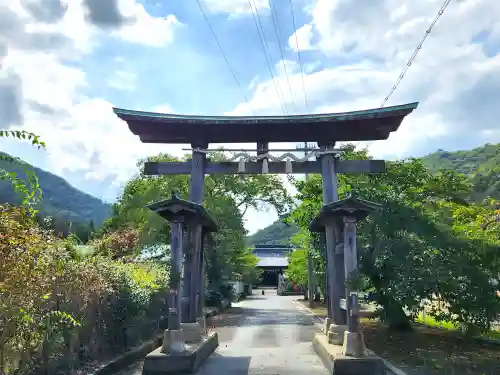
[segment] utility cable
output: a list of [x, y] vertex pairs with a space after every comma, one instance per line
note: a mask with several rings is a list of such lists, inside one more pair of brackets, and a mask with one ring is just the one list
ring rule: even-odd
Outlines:
[[199, 8], [212, 34], [226, 63], [231, 73], [241, 92], [253, 116], [255, 114], [247, 97], [244, 90], [237, 77], [224, 51], [214, 30], [210, 23], [208, 18], [200, 2], [200, 0], [196, 0]]
[[269, 0], [270, 6], [270, 11], [273, 22], [274, 28], [275, 33], [278, 41], [278, 45], [280, 50], [281, 57], [287, 82], [294, 110], [294, 112], [297, 112], [297, 108], [295, 102], [294, 96], [292, 90], [288, 73], [288, 69], [287, 69], [284, 56], [283, 45], [281, 37], [281, 30], [276, 10], [273, 0]]
[[[284, 105], [282, 95], [280, 95], [281, 90], [279, 89], [279, 85], [274, 74], [272, 66], [272, 62], [268, 54], [268, 49], [266, 49], [267, 43], [265, 40], [263, 33], [264, 33], [263, 28], [261, 32], [262, 26], [258, 12], [254, 0], [248, 0], [253, 17], [254, 21], [259, 37], [261, 44], [266, 60], [276, 91], [279, 100], [284, 114], [288, 114], [286, 108]], [[255, 6], [255, 11], [253, 10]]]
[[438, 12], [436, 16], [431, 24], [426, 31], [420, 42], [411, 56], [406, 65], [400, 74], [394, 85], [393, 85], [391, 89], [384, 99], [380, 107], [384, 107], [386, 103], [392, 95], [397, 88], [404, 77], [407, 71], [415, 59], [418, 53], [421, 49], [424, 42], [429, 34], [431, 33], [432, 29], [439, 19], [451, 1], [452, 0], [445, 0], [444, 3]]
[[256, 5], [255, 0], [251, 0], [253, 4], [255, 10], [256, 18], [260, 27], [262, 37], [262, 41], [264, 42], [266, 52], [269, 59], [269, 64], [272, 68], [276, 82], [277, 87], [285, 110], [285, 113], [289, 113], [288, 112], [286, 104], [286, 101], [284, 97], [280, 82], [275, 70], [275, 66], [272, 63], [272, 58], [269, 46], [265, 37], [265, 34], [263, 25], [261, 21], [261, 18], [259, 14], [258, 9]]
[[306, 107], [306, 111], [307, 110], [309, 106], [308, 104], [308, 100], [305, 82], [304, 75], [303, 67], [301, 59], [298, 40], [297, 33], [297, 29], [295, 19], [293, 4], [292, 0], [289, 0], [290, 4], [292, 19], [294, 30], [296, 45], [298, 60], [300, 68], [302, 80], [302, 84], [304, 95]]

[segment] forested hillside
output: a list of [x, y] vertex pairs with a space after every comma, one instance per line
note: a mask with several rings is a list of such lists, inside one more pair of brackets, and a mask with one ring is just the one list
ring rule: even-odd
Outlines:
[[471, 194], [471, 199], [475, 201], [480, 201], [487, 197], [491, 197], [496, 199], [500, 199], [500, 144], [493, 145], [491, 144], [486, 144], [482, 146], [471, 150], [452, 152], [448, 152], [441, 150], [428, 155], [423, 158], [425, 164], [433, 171], [444, 169], [454, 170], [470, 177], [473, 187]]
[[[466, 175], [470, 178], [472, 185], [472, 189], [470, 195], [470, 199], [474, 201], [481, 201], [488, 197], [500, 199], [500, 144], [486, 144], [482, 146], [471, 150], [451, 152], [439, 150], [422, 158], [426, 166], [433, 172], [435, 172], [441, 169], [453, 170]], [[249, 246], [260, 243], [265, 244], [277, 244], [288, 243], [290, 238], [297, 232], [297, 228], [293, 225], [287, 227], [281, 220], [280, 220], [248, 237], [248, 242]]]
[[[0, 160], [0, 168], [10, 172], [15, 172], [18, 177], [25, 176], [25, 168], [27, 167], [34, 170], [39, 180], [39, 185], [43, 192], [43, 197], [41, 202], [37, 207], [42, 217], [51, 216], [56, 221], [65, 225], [70, 222], [72, 226], [93, 226], [98, 227], [111, 215], [111, 206], [96, 198], [75, 188], [62, 178], [46, 171], [29, 165], [22, 165]], [[15, 192], [9, 181], [4, 181], [0, 180], [0, 202], [5, 203], [18, 204], [22, 201], [20, 195]]]
[[295, 235], [298, 229], [294, 224], [285, 224], [283, 221], [279, 220], [269, 226], [263, 229], [258, 231], [252, 235], [247, 238], [247, 246], [253, 246], [257, 244], [288, 244], [292, 236]]

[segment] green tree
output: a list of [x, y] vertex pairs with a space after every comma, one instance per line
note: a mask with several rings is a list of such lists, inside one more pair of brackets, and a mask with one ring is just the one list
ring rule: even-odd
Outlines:
[[[359, 227], [358, 235], [361, 272], [377, 292], [377, 302], [384, 307], [383, 319], [394, 329], [411, 329], [410, 321], [419, 311], [422, 300], [440, 297], [447, 304], [449, 313], [445, 315], [438, 311], [433, 312], [437, 317], [449, 319], [458, 323], [474, 324], [484, 329], [499, 312], [498, 303], [488, 278], [500, 271], [492, 259], [494, 246], [483, 239], [460, 235], [454, 227], [453, 215], [444, 207], [467, 208], [471, 185], [467, 177], [448, 171], [431, 174], [422, 162], [416, 159], [407, 160], [387, 163], [387, 173], [379, 175], [340, 175], [339, 180], [339, 192], [341, 197], [352, 189], [356, 189], [363, 198], [382, 204], [383, 210], [368, 217]], [[292, 218], [304, 231], [321, 206], [321, 177], [312, 175], [307, 181], [296, 181], [301, 203], [293, 213]], [[356, 151], [351, 147], [346, 147], [341, 157], [347, 159], [367, 159], [366, 150]], [[317, 255], [324, 260], [324, 254], [317, 237], [310, 235]], [[473, 300], [480, 298], [481, 304], [472, 304]]]
[[[218, 283], [223, 275], [230, 277], [234, 274], [249, 275], [249, 270], [255, 267], [255, 259], [249, 254], [245, 244], [245, 233], [243, 216], [248, 208], [263, 209], [272, 206], [282, 215], [291, 208], [292, 199], [287, 192], [281, 179], [272, 175], [210, 175], [205, 178], [205, 189], [204, 206], [215, 219], [219, 227], [219, 231], [213, 235], [213, 245], [216, 251], [206, 254], [207, 265], [206, 270], [210, 282]], [[104, 231], [113, 231], [122, 228], [136, 228], [139, 234], [139, 248], [170, 243], [170, 229], [167, 223], [156, 214], [145, 208], [147, 204], [170, 197], [172, 191], [176, 190], [183, 199], [188, 199], [189, 183], [189, 176], [160, 176], [150, 179], [141, 172], [126, 184], [123, 193], [113, 207], [113, 216], [106, 222]], [[145, 161], [181, 161], [177, 158], [164, 154], [139, 161], [138, 166], [142, 172]], [[222, 153], [209, 156], [214, 160], [224, 160]]]
[[307, 249], [297, 249], [292, 252], [289, 258], [289, 264], [285, 272], [289, 279], [297, 285], [301, 287], [307, 287], [308, 278], [307, 271], [307, 263], [308, 253]]

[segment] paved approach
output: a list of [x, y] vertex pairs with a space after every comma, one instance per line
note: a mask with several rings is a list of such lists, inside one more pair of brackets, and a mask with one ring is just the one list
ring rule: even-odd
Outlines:
[[[261, 295], [261, 290], [256, 290], [253, 295], [235, 305], [230, 313], [221, 315], [219, 320], [214, 320], [215, 329], [219, 335], [219, 347], [198, 372], [199, 375], [222, 375], [226, 374], [237, 375], [325, 375], [329, 373], [313, 350], [311, 342], [314, 334], [320, 331], [317, 319], [295, 302], [298, 297], [288, 296], [277, 296], [275, 290], [265, 289], [265, 295]], [[120, 375], [141, 375], [142, 363], [137, 363], [128, 369], [120, 373]]]

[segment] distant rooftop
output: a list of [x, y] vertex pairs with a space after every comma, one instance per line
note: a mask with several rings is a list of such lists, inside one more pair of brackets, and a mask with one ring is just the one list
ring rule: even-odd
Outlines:
[[259, 261], [257, 265], [257, 267], [287, 267], [289, 263], [287, 257], [259, 257]]
[[272, 251], [289, 251], [295, 248], [291, 245], [284, 245], [278, 244], [280, 245], [272, 244], [268, 245], [264, 244], [259, 244], [254, 246], [254, 252], [259, 251], [267, 251], [265, 252]]
[[254, 246], [253, 252], [259, 259], [258, 267], [284, 267], [288, 266], [288, 257], [290, 253], [294, 248], [290, 245], [270, 245], [260, 244]]
[[402, 105], [365, 110], [336, 113], [278, 116], [202, 116], [154, 113], [117, 108], [113, 108], [116, 115], [127, 123], [132, 133], [140, 137], [141, 141], [145, 143], [166, 143], [189, 144], [202, 141], [208, 143], [284, 142], [352, 141], [388, 139], [390, 133], [397, 130], [405, 116], [409, 114], [417, 107], [418, 103], [410, 103]]

